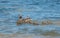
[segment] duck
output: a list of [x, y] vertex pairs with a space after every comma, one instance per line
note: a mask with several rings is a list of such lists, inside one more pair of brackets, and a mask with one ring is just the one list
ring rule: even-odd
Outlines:
[[19, 18], [16, 23], [18, 25], [24, 23], [24, 19], [22, 19], [22, 16], [19, 16]]
[[48, 20], [46, 21], [42, 21], [41, 23], [42, 25], [46, 25], [53, 24], [52, 21]]
[[27, 16], [25, 19], [22, 19], [22, 15], [21, 17], [20, 15], [19, 20], [18, 19], [16, 23], [18, 24], [16, 25], [19, 25], [24, 23], [27, 24], [25, 23], [29, 24], [38, 25], [38, 23], [33, 21], [30, 17]]
[[31, 18], [27, 16], [24, 21], [25, 23], [29, 23], [33, 20]]

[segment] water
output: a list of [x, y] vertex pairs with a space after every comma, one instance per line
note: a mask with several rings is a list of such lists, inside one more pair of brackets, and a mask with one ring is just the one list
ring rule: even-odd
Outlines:
[[[60, 19], [55, 17], [60, 17], [60, 10], [59, 12], [60, 8], [60, 0], [0, 0], [0, 33], [4, 33], [9, 34], [14, 33], [27, 34], [43, 34], [44, 36], [45, 32], [47, 34], [48, 33], [57, 34], [55, 35], [59, 34], [60, 36], [60, 26], [55, 25], [57, 26], [53, 25], [49, 25], [45, 26], [39, 25], [35, 26], [30, 24], [23, 24], [19, 26], [16, 26], [16, 22], [18, 19], [19, 14], [20, 14], [25, 18], [27, 16], [29, 16], [34, 20], [40, 21], [44, 19], [46, 19], [55, 20]], [[49, 17], [53, 17], [54, 18], [49, 18]]]

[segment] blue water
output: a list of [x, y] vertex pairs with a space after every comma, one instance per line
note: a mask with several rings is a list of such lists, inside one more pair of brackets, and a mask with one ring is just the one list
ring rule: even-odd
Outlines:
[[[19, 26], [16, 26], [16, 21], [18, 20], [18, 16], [21, 15], [22, 15], [24, 19], [26, 16], [29, 16], [34, 20], [40, 21], [46, 19], [55, 20], [60, 19], [59, 16], [60, 18], [60, 0], [0, 0], [0, 33], [20, 33], [24, 34], [24, 33], [28, 34], [26, 33], [31, 34], [31, 33], [34, 34], [41, 34], [47, 32], [53, 31], [57, 33], [60, 33], [60, 26], [55, 25], [57, 26], [53, 25], [49, 25], [45, 26], [39, 25], [35, 26], [30, 24], [23, 24]], [[49, 18], [49, 17], [53, 17], [54, 18]], [[58, 17], [58, 18], [57, 19], [57, 17]]]

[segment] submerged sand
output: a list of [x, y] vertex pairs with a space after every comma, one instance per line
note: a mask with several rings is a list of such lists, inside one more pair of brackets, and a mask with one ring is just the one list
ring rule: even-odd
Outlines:
[[47, 36], [39, 35], [27, 34], [0, 34], [0, 38], [60, 38], [59, 36]]

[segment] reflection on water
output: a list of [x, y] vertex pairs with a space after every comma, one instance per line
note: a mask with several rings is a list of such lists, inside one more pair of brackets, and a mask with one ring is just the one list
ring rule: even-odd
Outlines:
[[[29, 16], [34, 20], [36, 20], [40, 21], [44, 19], [47, 19], [56, 20], [60, 18], [55, 19], [57, 18], [54, 18], [55, 17], [60, 17], [60, 10], [59, 12], [60, 8], [59, 10], [60, 6], [59, 4], [58, 6], [58, 0], [57, 2], [50, 0], [52, 1], [45, 1], [41, 0], [37, 1], [38, 0], [32, 1], [33, 0], [26, 2], [28, 1], [17, 0], [19, 1], [14, 0], [10, 0], [10, 2], [8, 1], [1, 1], [0, 4], [0, 33], [15, 33], [28, 34], [36, 34], [49, 35], [60, 35], [60, 26], [55, 25], [57, 26], [53, 25], [46, 25], [48, 26], [37, 25], [37, 26], [29, 24], [23, 24], [19, 26], [16, 26], [16, 22], [18, 19], [18, 15], [21, 14], [22, 14], [24, 18], [28, 15]], [[45, 18], [47, 17], [53, 17], [53, 18]], [[57, 3], [57, 4], [56, 5], [56, 3]], [[51, 7], [51, 5], [52, 5], [52, 6]], [[54, 6], [53, 7], [53, 5], [54, 5]], [[58, 9], [58, 10], [57, 11], [57, 9]], [[19, 11], [18, 12], [18, 10], [19, 10]], [[29, 10], [30, 10], [30, 11], [29, 12]]]

